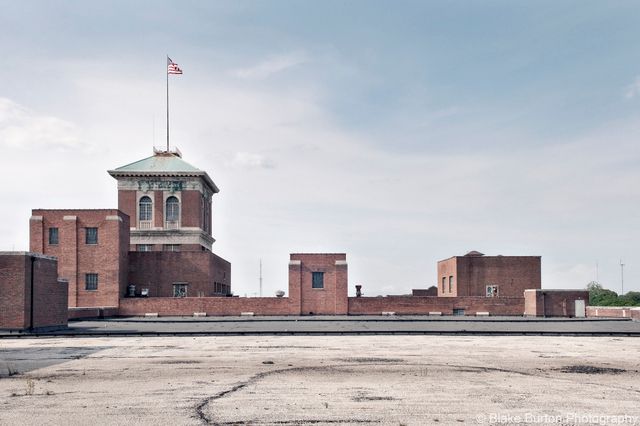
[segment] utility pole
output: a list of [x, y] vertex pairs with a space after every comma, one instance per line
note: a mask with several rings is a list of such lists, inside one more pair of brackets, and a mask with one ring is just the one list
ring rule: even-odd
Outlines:
[[262, 261], [260, 257], [260, 266], [259, 283], [259, 296], [262, 297], [262, 283], [263, 279], [262, 274]]
[[624, 268], [625, 264], [623, 263], [622, 259], [620, 259], [621, 275], [621, 296], [625, 295], [624, 294]]

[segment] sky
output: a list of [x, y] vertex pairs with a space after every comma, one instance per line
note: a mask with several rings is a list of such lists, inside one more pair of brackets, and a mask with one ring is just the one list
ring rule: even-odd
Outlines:
[[582, 288], [595, 279], [614, 291], [621, 292], [621, 258], [624, 265], [624, 291], [640, 290], [640, 4], [636, 1], [294, 1], [0, 1], [0, 170], [2, 174], [0, 250], [28, 250], [28, 219], [32, 208], [117, 208], [117, 183], [106, 171], [146, 157], [165, 142], [166, 54], [185, 72], [170, 79], [171, 144], [180, 148], [186, 161], [208, 172], [221, 191], [213, 201], [213, 251], [231, 262], [233, 293], [251, 296], [258, 294], [260, 258], [263, 266], [263, 295], [287, 289], [289, 252], [347, 252], [351, 296], [360, 283], [366, 296], [400, 294], [437, 284], [436, 261], [476, 250], [489, 255], [542, 255], [542, 288]]

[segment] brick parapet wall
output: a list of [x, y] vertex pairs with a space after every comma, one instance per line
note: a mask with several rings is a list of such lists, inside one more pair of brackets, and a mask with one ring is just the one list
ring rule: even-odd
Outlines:
[[291, 307], [289, 298], [276, 298], [272, 297], [252, 298], [228, 297], [189, 297], [181, 298], [164, 297], [160, 298], [127, 298], [121, 299], [118, 314], [122, 316], [140, 316], [146, 313], [156, 313], [161, 316], [190, 316], [197, 312], [204, 312], [209, 316], [237, 316], [244, 312], [252, 312], [256, 315], [268, 316], [283, 315], [299, 315]]
[[406, 315], [426, 315], [430, 312], [440, 312], [444, 315], [452, 315], [454, 309], [465, 309], [465, 315], [474, 315], [478, 312], [488, 312], [492, 315], [522, 315], [524, 311], [524, 298], [451, 297], [440, 297], [398, 296], [388, 296], [386, 297], [350, 297], [348, 301], [349, 305], [349, 315], [378, 315], [384, 312], [393, 312]]
[[640, 307], [623, 307], [601, 306], [587, 306], [587, 317], [619, 318], [631, 318], [635, 320], [640, 320]]
[[[144, 288], [149, 289], [149, 297], [173, 297], [173, 285], [177, 283], [187, 283], [187, 295], [191, 297], [199, 296], [208, 297], [216, 296], [214, 286], [216, 282], [231, 287], [231, 266], [229, 262], [210, 252], [195, 251], [191, 252], [129, 252], [128, 283], [134, 284], [137, 292]], [[126, 292], [122, 292], [123, 297]]]

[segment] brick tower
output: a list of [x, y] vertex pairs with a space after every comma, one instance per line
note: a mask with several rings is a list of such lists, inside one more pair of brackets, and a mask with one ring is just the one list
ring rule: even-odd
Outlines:
[[212, 231], [212, 195], [220, 191], [208, 174], [184, 161], [179, 151], [162, 151], [154, 149], [154, 155], [107, 172], [118, 181], [118, 209], [130, 216], [130, 251], [211, 251], [213, 240]]

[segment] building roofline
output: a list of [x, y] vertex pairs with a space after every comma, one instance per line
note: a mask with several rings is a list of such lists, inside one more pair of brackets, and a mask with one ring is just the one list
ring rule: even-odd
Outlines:
[[55, 209], [43, 208], [35, 208], [31, 210], [33, 211], [67, 211], [108, 211], [112, 212], [115, 211], [121, 213], [122, 215], [126, 215], [126, 213], [125, 213], [120, 210], [116, 208], [106, 208], [104, 209], [100, 208], [96, 209], [76, 208]]
[[201, 177], [214, 193], [218, 193], [220, 190], [205, 171], [174, 172], [168, 171], [159, 171], [155, 172], [149, 171], [139, 171], [141, 172], [131, 171], [107, 170], [110, 175], [115, 178], [122, 177], [141, 177], [145, 176], [154, 177]]
[[448, 258], [437, 261], [438, 263], [446, 261], [453, 259], [463, 258], [467, 259], [471, 258], [475, 259], [498, 258], [540, 258], [543, 256], [537, 255], [517, 255], [513, 256], [509, 255], [492, 255], [474, 256], [458, 255], [456, 256], [452, 256]]
[[39, 253], [24, 251], [0, 251], [0, 256], [21, 256], [38, 258], [43, 259], [54, 260], [58, 261], [58, 258], [54, 256], [50, 256]]

